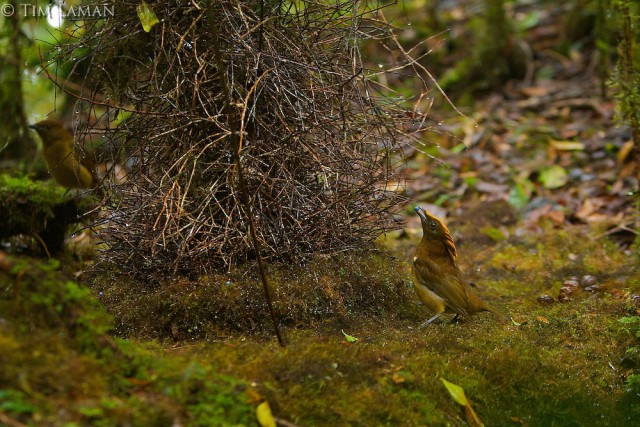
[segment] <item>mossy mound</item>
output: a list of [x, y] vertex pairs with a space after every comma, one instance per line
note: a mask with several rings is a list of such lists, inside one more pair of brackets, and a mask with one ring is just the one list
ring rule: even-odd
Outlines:
[[45, 425], [88, 426], [125, 425], [144, 426], [197, 425], [251, 425], [254, 421], [254, 411], [250, 403], [257, 395], [246, 382], [218, 373], [194, 360], [166, 356], [163, 350], [153, 343], [141, 344], [114, 339], [109, 334], [111, 319], [88, 289], [60, 274], [58, 262], [43, 263], [21, 258], [8, 257], [0, 251], [0, 387], [0, 425]]
[[[250, 265], [227, 274], [213, 274], [193, 280], [172, 278], [160, 283], [140, 283], [116, 273], [100, 275], [94, 278], [92, 286], [109, 312], [114, 315], [116, 332], [122, 336], [129, 337], [176, 340], [212, 339], [245, 333], [267, 337], [272, 335], [273, 331], [257, 269]], [[387, 320], [408, 317], [418, 319], [425, 315], [415, 303], [407, 265], [390, 253], [372, 249], [329, 256], [318, 256], [303, 267], [271, 266], [267, 272], [277, 317], [283, 327], [292, 328], [320, 326], [327, 322], [341, 326], [356, 318], [371, 317], [382, 317]]]
[[12, 239], [15, 245], [17, 235], [23, 238], [20, 246], [24, 246], [25, 241], [31, 246], [35, 246], [31, 240], [35, 240], [47, 253], [58, 253], [62, 249], [65, 235], [70, 224], [78, 222], [79, 214], [82, 210], [79, 205], [79, 200], [75, 199], [62, 188], [51, 181], [45, 182], [35, 182], [27, 177], [13, 177], [6, 174], [0, 174], [0, 230], [0, 240]]

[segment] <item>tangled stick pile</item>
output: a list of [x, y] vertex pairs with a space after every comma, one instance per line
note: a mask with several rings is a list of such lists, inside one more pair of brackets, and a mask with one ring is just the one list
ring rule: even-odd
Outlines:
[[[104, 1], [115, 8], [115, 19], [105, 20], [102, 25], [87, 25], [80, 38], [64, 46], [58, 58], [75, 64], [69, 78], [81, 81], [108, 102], [93, 102], [92, 110], [107, 109], [110, 116], [129, 115], [107, 131], [106, 139], [119, 147], [118, 161], [128, 164], [128, 179], [110, 190], [113, 211], [101, 232], [109, 246], [105, 258], [144, 273], [188, 272], [202, 273], [254, 258], [255, 254], [248, 233], [248, 214], [252, 216], [263, 256], [275, 261], [298, 262], [311, 253], [341, 251], [362, 246], [386, 230], [398, 227], [393, 214], [402, 200], [396, 172], [403, 146], [411, 142], [425, 118], [407, 107], [406, 101], [380, 83], [381, 71], [364, 63], [359, 47], [366, 40], [391, 40], [391, 27], [376, 18], [378, 12], [361, 1], [218, 0], [207, 2], [168, 0], [152, 4], [160, 22], [146, 34], [134, 9], [140, 2]], [[408, 60], [401, 69], [413, 72]]]

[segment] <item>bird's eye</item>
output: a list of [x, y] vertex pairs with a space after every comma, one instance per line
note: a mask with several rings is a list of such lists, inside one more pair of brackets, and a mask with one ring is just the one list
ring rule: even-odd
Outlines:
[[436, 224], [435, 222], [431, 222], [430, 225], [431, 228], [435, 230], [436, 228]]

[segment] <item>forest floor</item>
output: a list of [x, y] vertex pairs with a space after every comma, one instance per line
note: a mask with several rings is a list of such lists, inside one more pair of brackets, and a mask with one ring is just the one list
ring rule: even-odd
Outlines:
[[[74, 267], [0, 256], [0, 280], [3, 290], [0, 306], [0, 425], [159, 425], [256, 425], [256, 418], [269, 419], [260, 403], [267, 401], [279, 426], [465, 425], [575, 425], [635, 425], [640, 418], [640, 250], [637, 237], [638, 207], [631, 194], [637, 186], [637, 167], [630, 155], [630, 130], [615, 124], [613, 103], [600, 99], [600, 83], [589, 55], [576, 51], [565, 57], [541, 48], [533, 66], [539, 73], [530, 82], [508, 83], [505, 87], [477, 98], [465, 117], [436, 106], [433, 110], [434, 129], [426, 135], [424, 145], [407, 150], [407, 227], [380, 238], [377, 251], [352, 255], [340, 260], [320, 258], [296, 274], [274, 267], [270, 272], [286, 347], [277, 345], [263, 303], [249, 300], [215, 313], [212, 294], [222, 305], [260, 290], [254, 276], [234, 279], [229, 287], [224, 276], [168, 287], [159, 295], [139, 283], [90, 278], [91, 289], [76, 284]], [[511, 313], [514, 321], [508, 324], [487, 313], [461, 323], [440, 322], [418, 328], [429, 315], [413, 296], [408, 262], [422, 234], [412, 207], [417, 203], [446, 220], [458, 247], [460, 268], [482, 298]], [[469, 402], [466, 409], [453, 399], [442, 379], [461, 386]]]

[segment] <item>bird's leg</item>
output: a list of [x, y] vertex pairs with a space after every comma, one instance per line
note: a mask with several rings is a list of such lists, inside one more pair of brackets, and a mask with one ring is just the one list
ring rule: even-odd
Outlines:
[[456, 313], [454, 317], [454, 318], [451, 319], [450, 323], [452, 323], [456, 322], [459, 316], [459, 313]]
[[425, 327], [425, 326], [430, 324], [441, 316], [442, 316], [443, 313], [438, 313], [429, 319], [419, 326], [419, 328]]

